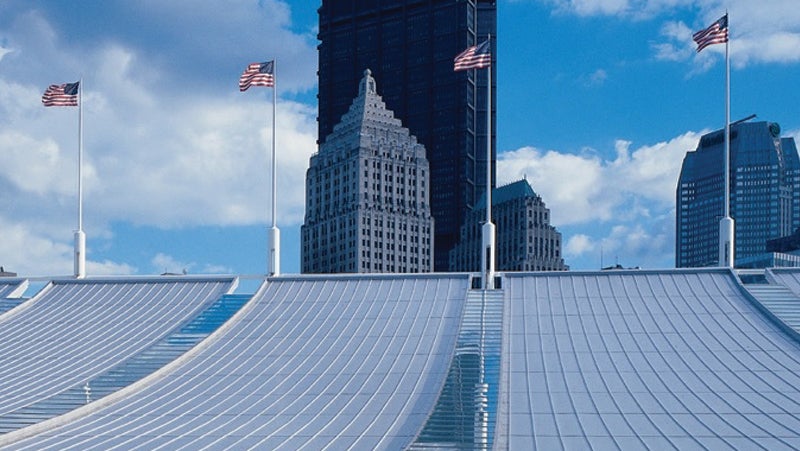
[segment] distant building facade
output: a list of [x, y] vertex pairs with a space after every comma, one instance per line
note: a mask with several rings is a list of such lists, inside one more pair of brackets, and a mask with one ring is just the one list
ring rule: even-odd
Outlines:
[[767, 241], [766, 246], [766, 252], [762, 254], [742, 259], [737, 262], [737, 267], [744, 268], [766, 268], [789, 267], [800, 267], [800, 229], [796, 229], [791, 235], [773, 239]]
[[16, 277], [17, 275], [17, 273], [9, 271], [6, 271], [3, 266], [0, 266], [0, 277]]
[[407, 273], [430, 272], [433, 268], [433, 244], [434, 222], [429, 204], [430, 186], [430, 171], [424, 148], [390, 111], [377, 93], [375, 80], [368, 69], [360, 82], [359, 93], [346, 113], [311, 160], [306, 177], [306, 209], [305, 222], [301, 229], [302, 239], [302, 273], [373, 273], [392, 272]]
[[[765, 253], [767, 241], [789, 235], [800, 226], [800, 161], [794, 138], [780, 138], [779, 124], [766, 122], [740, 122], [732, 124], [730, 135], [731, 174], [730, 181], [730, 212], [735, 222], [734, 261], [737, 266]], [[688, 152], [684, 158], [676, 193], [676, 267], [718, 266], [719, 250], [719, 223], [724, 211], [723, 157], [724, 149], [724, 131], [720, 130], [702, 136], [696, 150]]]
[[[496, 89], [492, 89], [491, 111], [487, 112], [487, 87], [489, 70], [493, 86], [497, 79], [496, 50], [497, 28], [495, 0], [323, 0], [319, 9], [318, 116], [318, 140], [323, 144], [349, 106], [362, 73], [367, 68], [371, 68], [386, 104], [426, 149], [431, 175], [430, 204], [436, 221], [435, 242], [435, 271], [447, 271], [449, 267], [449, 252], [458, 240], [460, 228], [466, 216], [486, 189], [486, 152], [487, 132], [495, 142]], [[492, 38], [493, 58], [491, 69], [453, 72], [453, 58], [463, 50], [486, 39], [489, 34]], [[492, 115], [492, 131], [487, 131], [487, 113]], [[490, 156], [494, 180], [495, 152]]]
[[[496, 227], [496, 238], [495, 263], [497, 271], [560, 271], [569, 269], [563, 259], [561, 234], [550, 223], [550, 212], [539, 195], [534, 192], [527, 180], [522, 180], [494, 189], [492, 195], [492, 221]], [[451, 271], [480, 271], [481, 226], [486, 216], [486, 199], [482, 197], [461, 228], [461, 240], [450, 254]]]

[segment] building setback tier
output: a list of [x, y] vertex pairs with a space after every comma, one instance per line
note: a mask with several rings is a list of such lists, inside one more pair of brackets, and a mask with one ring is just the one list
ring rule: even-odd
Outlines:
[[360, 83], [359, 94], [318, 153], [312, 156], [306, 178], [306, 216], [301, 230], [302, 240], [301, 258], [303, 273], [410, 273], [431, 272], [433, 268], [433, 241], [434, 223], [429, 202], [430, 172], [424, 149], [387, 107], [380, 96], [370, 70], [366, 70]]

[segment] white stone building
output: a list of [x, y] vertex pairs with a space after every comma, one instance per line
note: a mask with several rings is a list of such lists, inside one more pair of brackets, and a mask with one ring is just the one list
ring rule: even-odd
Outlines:
[[429, 166], [424, 149], [387, 107], [377, 92], [375, 81], [367, 69], [356, 97], [350, 108], [321, 146], [318, 153], [312, 156], [306, 178], [306, 214], [302, 232], [301, 268], [303, 273], [406, 273], [431, 272], [433, 265], [433, 235], [434, 223], [429, 204]]

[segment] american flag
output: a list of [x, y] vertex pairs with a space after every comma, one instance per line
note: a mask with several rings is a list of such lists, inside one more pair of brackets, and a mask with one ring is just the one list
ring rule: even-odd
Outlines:
[[454, 58], [454, 71], [457, 71], [471, 69], [480, 69], [488, 67], [491, 65], [490, 41], [488, 39], [481, 44], [469, 47], [457, 56]]
[[708, 46], [715, 44], [728, 43], [728, 15], [726, 14], [716, 21], [706, 29], [696, 32], [693, 36], [693, 40], [698, 44], [697, 51], [698, 53]]
[[270, 62], [256, 63], [249, 64], [239, 79], [239, 89], [243, 92], [252, 86], [257, 86], [274, 87], [274, 61], [268, 61]]
[[56, 85], [50, 85], [44, 93], [42, 97], [42, 102], [45, 107], [58, 106], [78, 106], [78, 100], [79, 82]]

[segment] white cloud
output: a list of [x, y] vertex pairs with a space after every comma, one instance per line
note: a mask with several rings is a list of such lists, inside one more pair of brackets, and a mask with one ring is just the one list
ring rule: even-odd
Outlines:
[[631, 142], [618, 140], [615, 145], [616, 155], [615, 159], [605, 159], [593, 152], [586, 152], [580, 155], [563, 153], [553, 150], [544, 152], [531, 147], [527, 147], [502, 153], [498, 157], [498, 183], [506, 183], [526, 177], [552, 211], [552, 222], [557, 226], [609, 220], [613, 218], [652, 216], [650, 209], [665, 209], [674, 205], [675, 188], [683, 157], [686, 152], [695, 148], [702, 133], [688, 132], [669, 141], [641, 147], [631, 151]]
[[156, 271], [157, 272], [177, 274], [186, 273], [196, 264], [182, 262], [175, 259], [171, 256], [162, 253], [158, 253], [152, 258], [151, 262]]
[[[120, 122], [103, 127], [110, 148], [100, 148], [94, 160], [99, 174], [96, 184], [88, 189], [87, 202], [97, 202], [105, 213], [115, 218], [142, 224], [169, 227], [203, 224], [239, 225], [265, 222], [271, 184], [271, 137], [270, 108], [253, 93], [253, 97], [238, 96], [225, 99], [183, 100], [180, 105], [151, 115], [152, 123], [140, 123], [126, 141], [113, 142], [113, 136], [123, 136], [131, 124]], [[285, 224], [293, 224], [301, 220], [304, 207], [304, 188], [304, 178], [309, 156], [316, 150], [314, 113], [307, 107], [289, 101], [278, 104], [277, 129], [278, 184], [280, 221]]]
[[0, 130], [0, 148], [4, 157], [3, 163], [0, 167], [0, 175], [12, 182], [14, 186], [20, 190], [34, 193], [39, 195], [49, 192], [59, 195], [65, 195], [74, 193], [76, 168], [75, 158], [67, 158], [53, 139], [49, 138], [38, 140], [32, 136], [16, 132], [12, 130]]
[[[198, 78], [197, 83], [203, 83], [202, 77], [228, 73], [231, 78], [231, 87], [235, 87], [238, 76], [247, 64], [260, 59], [277, 59], [277, 78], [282, 91], [301, 92], [311, 88], [316, 84], [316, 35], [310, 31], [299, 33], [292, 30], [293, 25], [290, 6], [285, 2], [278, 0], [232, 0], [224, 2], [199, 2], [192, 0], [173, 0], [166, 2], [158, 0], [138, 0], [127, 5], [131, 14], [152, 27], [142, 31], [159, 40], [160, 65], [168, 65], [180, 75]], [[292, 64], [280, 64], [285, 61]]]
[[665, 209], [660, 216], [653, 218], [638, 218], [634, 220], [616, 221], [608, 228], [601, 227], [597, 224], [588, 224], [581, 227], [569, 227], [578, 231], [564, 236], [564, 255], [566, 263], [571, 265], [571, 269], [595, 269], [619, 264], [624, 267], [659, 268], [668, 268], [674, 266], [674, 232], [675, 222], [674, 209]]
[[652, 267], [657, 266], [662, 262], [665, 255], [674, 254], [674, 215], [664, 217], [661, 221], [645, 225], [638, 223], [616, 225], [612, 229], [610, 234], [601, 240], [605, 256], [609, 257], [604, 263], [606, 267], [612, 258], [622, 266]]
[[184, 262], [176, 259], [172, 256], [162, 253], [157, 253], [151, 260], [151, 264], [155, 273], [186, 274], [192, 273], [213, 274], [228, 274], [232, 273], [231, 268], [215, 265], [200, 265], [195, 262]]
[[684, 22], [668, 21], [661, 28], [660, 34], [668, 39], [669, 42], [660, 42], [652, 44], [655, 51], [655, 56], [657, 60], [678, 61], [684, 61], [690, 59], [695, 52], [693, 45], [692, 36], [693, 32]]
[[498, 156], [498, 183], [502, 184], [525, 177], [551, 210], [551, 223], [563, 233], [565, 261], [575, 269], [595, 269], [599, 267], [601, 253], [606, 254], [605, 266], [611, 265], [616, 259], [622, 266], [659, 267], [671, 267], [674, 256], [675, 190], [685, 152], [695, 149], [702, 132], [688, 132], [665, 142], [633, 148], [631, 142], [619, 139], [615, 144], [615, 157], [606, 159], [597, 152], [587, 150], [580, 154], [565, 153], [553, 150], [543, 151], [528, 147], [502, 153]]
[[602, 69], [598, 69], [593, 72], [583, 77], [582, 78], [582, 82], [585, 87], [596, 87], [601, 86], [605, 83], [608, 78], [608, 74], [606, 70]]
[[546, 3], [553, 5], [557, 12], [582, 16], [604, 15], [617, 16], [628, 16], [638, 18], [647, 17], [667, 9], [672, 9], [696, 3], [689, 0], [540, 0]]
[[[67, 276], [73, 274], [74, 266], [73, 254], [74, 250], [70, 239], [65, 240], [60, 237], [53, 237], [33, 224], [15, 219], [11, 220], [0, 215], [0, 228], [3, 232], [3, 238], [0, 242], [0, 264], [7, 270], [15, 272], [22, 276], [60, 275]], [[94, 261], [90, 259], [86, 261], [87, 273], [94, 275], [115, 275], [136, 273], [135, 269], [129, 265], [107, 261]], [[68, 232], [61, 235], [69, 235]]]
[[557, 13], [583, 16], [614, 16], [636, 20], [652, 20], [660, 15], [674, 15], [677, 9], [691, 13], [697, 18], [688, 24], [669, 20], [662, 25], [661, 36], [665, 38], [651, 44], [658, 59], [677, 61], [693, 60], [702, 69], [712, 65], [715, 55], [721, 52], [718, 45], [694, 56], [695, 45], [691, 40], [691, 32], [704, 28], [728, 11], [730, 19], [731, 44], [730, 49], [732, 66], [741, 67], [758, 63], [795, 63], [800, 61], [800, 11], [795, 0], [764, 0], [756, 2], [749, 0], [702, 0], [698, 1], [684, 0], [539, 0], [552, 6]]
[[595, 244], [590, 236], [585, 234], [580, 233], [568, 237], [564, 246], [564, 253], [566, 257], [575, 256], [580, 256], [595, 250]]
[[795, 63], [800, 61], [800, 32], [793, 33], [777, 31], [763, 36], [752, 36], [739, 38], [731, 46], [731, 64], [737, 67], [743, 67], [752, 62], [777, 63]]
[[[302, 221], [304, 209], [304, 178], [309, 156], [316, 151], [316, 112], [310, 107], [285, 98], [287, 91], [301, 92], [315, 85], [316, 51], [311, 38], [288, 31], [290, 17], [285, 3], [266, 0], [261, 7], [252, 2], [182, 6], [172, 2], [145, 2], [154, 9], [130, 8], [130, 14], [148, 15], [149, 20], [171, 22], [175, 40], [162, 40], [153, 48], [120, 35], [99, 37], [81, 36], [77, 43], [61, 34], [72, 31], [52, 26], [41, 12], [32, 10], [10, 20], [7, 30], [0, 27], [3, 48], [15, 48], [0, 59], [0, 155], [4, 155], [0, 171], [0, 224], [5, 236], [0, 246], [0, 264], [21, 274], [68, 274], [72, 272], [72, 230], [77, 202], [77, 108], [43, 108], [39, 98], [49, 83], [73, 81], [83, 73], [84, 177], [84, 221], [92, 233], [86, 271], [92, 275], [137, 273], [138, 269], [124, 263], [91, 260], [91, 246], [97, 236], [109, 237], [112, 223], [125, 222], [164, 228], [215, 225], [247, 225], [267, 223], [269, 214], [272, 89], [254, 88], [242, 95], [236, 85], [241, 70], [256, 55], [272, 55], [298, 61], [278, 74], [279, 88], [277, 127], [279, 225], [294, 225]], [[212, 51], [214, 38], [254, 43], [247, 46], [225, 44], [226, 49], [240, 49], [242, 54]], [[224, 272], [224, 268], [188, 262], [193, 272]], [[192, 55], [177, 59], [183, 46], [191, 47]], [[175, 76], [172, 66], [185, 65]], [[265, 30], [270, 30], [272, 39], [264, 39]], [[171, 271], [183, 270], [180, 262]]]

